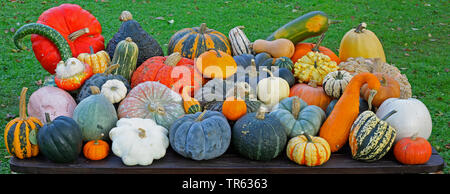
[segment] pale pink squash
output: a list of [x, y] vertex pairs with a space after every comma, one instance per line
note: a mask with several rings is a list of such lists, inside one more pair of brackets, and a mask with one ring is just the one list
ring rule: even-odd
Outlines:
[[74, 99], [69, 93], [64, 90], [57, 87], [46, 86], [37, 90], [30, 96], [27, 108], [28, 112], [30, 116], [38, 118], [42, 123], [46, 123], [45, 113], [49, 113], [50, 117], [50, 120], [54, 120], [57, 116], [63, 116], [72, 117], [74, 109], [77, 105]]

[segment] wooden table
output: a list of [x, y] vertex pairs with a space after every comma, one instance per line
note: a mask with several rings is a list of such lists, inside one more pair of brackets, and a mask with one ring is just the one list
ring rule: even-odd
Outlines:
[[21, 160], [16, 158], [10, 159], [10, 165], [11, 171], [18, 173], [39, 173], [52, 174], [56, 173], [73, 174], [86, 174], [90, 173], [99, 174], [120, 174], [124, 173], [131, 174], [139, 173], [144, 174], [273, 174], [320, 174], [324, 173], [329, 174], [347, 174], [408, 173], [432, 173], [440, 171], [444, 168], [444, 160], [433, 147], [433, 153], [430, 159], [426, 164], [420, 165], [404, 165], [397, 162], [391, 151], [379, 161], [369, 163], [363, 162], [352, 159], [348, 148], [331, 155], [330, 160], [321, 166], [313, 167], [301, 166], [289, 160], [284, 153], [272, 160], [267, 162], [253, 161], [240, 156], [229, 149], [225, 154], [218, 158], [212, 160], [202, 161], [196, 161], [182, 157], [172, 150], [169, 146], [165, 157], [159, 160], [155, 160], [152, 165], [146, 166], [126, 166], [122, 163], [121, 159], [112, 153], [106, 158], [100, 161], [92, 161], [85, 159], [81, 154], [77, 161], [67, 164], [60, 164], [54, 163], [48, 160], [41, 155], [34, 158]]

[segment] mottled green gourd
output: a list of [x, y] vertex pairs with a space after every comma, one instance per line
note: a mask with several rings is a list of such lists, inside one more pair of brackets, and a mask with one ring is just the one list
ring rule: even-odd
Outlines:
[[137, 44], [133, 42], [133, 40], [129, 37], [126, 38], [126, 39], [119, 42], [115, 49], [113, 58], [111, 64], [119, 64], [119, 67], [112, 72], [112, 74], [116, 75], [120, 75], [122, 76], [129, 81], [130, 81], [131, 77], [133, 73], [136, 69], [138, 54], [139, 50]]
[[49, 26], [37, 23], [31, 23], [23, 26], [17, 30], [13, 37], [14, 43], [16, 47], [23, 50], [27, 49], [27, 47], [21, 43], [21, 40], [26, 36], [32, 34], [38, 34], [43, 36], [51, 40], [57, 47], [59, 51], [62, 60], [65, 61], [70, 58], [72, 57], [72, 53], [71, 49], [69, 45], [63, 36], [57, 31]]

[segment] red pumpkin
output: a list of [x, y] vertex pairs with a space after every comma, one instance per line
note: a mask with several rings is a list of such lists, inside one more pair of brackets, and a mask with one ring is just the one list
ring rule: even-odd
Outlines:
[[290, 90], [290, 92], [289, 97], [293, 96], [297, 96], [307, 103], [309, 105], [315, 105], [321, 108], [322, 108], [325, 112], [327, 107], [330, 103], [332, 99], [331, 97], [326, 94], [322, 87], [323, 86], [317, 86], [317, 85], [314, 80], [307, 84], [303, 83], [299, 83], [293, 86]]
[[324, 35], [322, 35], [318, 40], [318, 42], [316, 44], [312, 43], [304, 43], [302, 42], [295, 45], [295, 50], [293, 55], [291, 58], [291, 59], [294, 63], [296, 62], [305, 55], [309, 52], [314, 51], [319, 52], [326, 55], [330, 57], [332, 61], [335, 61], [338, 65], [340, 62], [340, 60], [338, 56], [331, 50], [330, 49], [320, 45], [324, 37]]
[[190, 93], [192, 95], [196, 90], [202, 86], [204, 81], [202, 75], [194, 69], [194, 60], [182, 57], [180, 53], [176, 52], [164, 57], [160, 56], [156, 56], [146, 60], [143, 64], [139, 66], [133, 74], [131, 80], [131, 87], [133, 88], [140, 83], [147, 81], [158, 81], [181, 95], [183, 86], [193, 86]]
[[[97, 19], [92, 14], [75, 4], [63, 4], [59, 6], [51, 8], [41, 14], [36, 23], [44, 24], [58, 31], [67, 41], [71, 49], [73, 57], [77, 57], [81, 53], [86, 53], [90, 52], [89, 46], [93, 46], [93, 51], [97, 52], [104, 49], [104, 38], [101, 34], [102, 30], [101, 26]], [[55, 69], [58, 63], [61, 59], [58, 49], [51, 41], [44, 37], [33, 33], [31, 37], [32, 46], [35, 56], [45, 70], [46, 69], [50, 74], [55, 74]]]
[[427, 162], [430, 158], [432, 154], [432, 149], [431, 145], [425, 138], [413, 136], [414, 137], [408, 137], [400, 139], [395, 145], [394, 148], [394, 155], [395, 157], [400, 163], [405, 164], [423, 164]]

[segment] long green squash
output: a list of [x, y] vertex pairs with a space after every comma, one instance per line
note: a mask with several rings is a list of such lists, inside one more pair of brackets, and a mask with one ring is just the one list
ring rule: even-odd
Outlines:
[[137, 66], [138, 51], [139, 51], [137, 44], [133, 42], [131, 38], [129, 37], [128, 37], [124, 40], [120, 41], [116, 47], [111, 64], [119, 64], [119, 67], [112, 72], [112, 74], [116, 75], [120, 75], [122, 76], [129, 81], [130, 81], [132, 74], [135, 70]]
[[55, 44], [59, 51], [62, 60], [65, 61], [70, 58], [72, 57], [72, 53], [71, 49], [69, 45], [63, 36], [57, 31], [49, 26], [37, 23], [31, 23], [23, 26], [17, 30], [13, 37], [14, 42], [17, 48], [24, 50], [26, 49], [26, 46], [21, 43], [21, 40], [26, 36], [30, 34], [38, 34], [43, 36], [47, 38], [53, 42]]
[[291, 40], [295, 44], [309, 38], [317, 36], [322, 34], [327, 31], [330, 24], [336, 23], [340, 21], [334, 21], [330, 20], [328, 16], [324, 12], [320, 11], [312, 11], [297, 18], [291, 21], [278, 29], [265, 39], [268, 40], [273, 40], [283, 38]]

